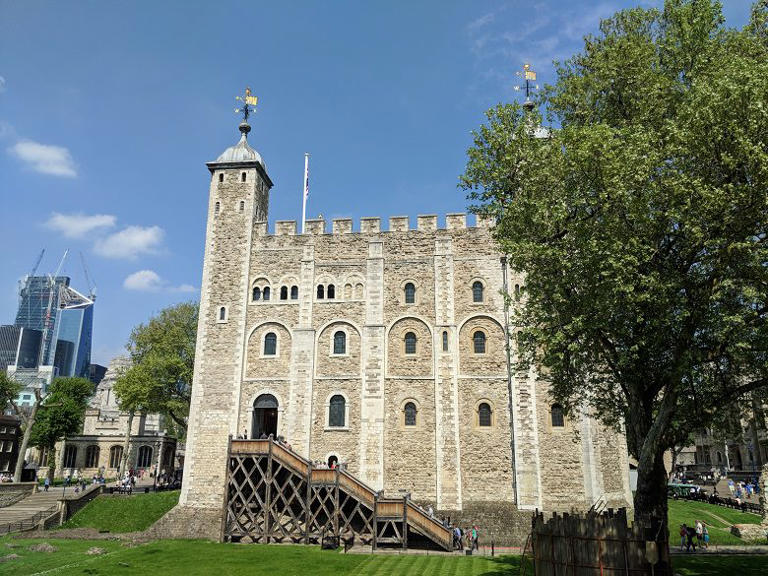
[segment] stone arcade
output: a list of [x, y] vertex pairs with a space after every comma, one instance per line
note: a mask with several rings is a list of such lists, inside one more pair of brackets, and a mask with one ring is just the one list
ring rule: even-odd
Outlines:
[[[298, 234], [295, 221], [277, 221], [271, 234], [268, 225], [269, 192], [272, 184], [260, 155], [247, 144], [248, 124], [241, 123], [241, 141], [208, 165], [211, 175], [197, 351], [182, 492], [179, 505], [161, 524], [177, 536], [221, 538], [226, 492], [229, 436], [283, 435], [297, 453], [313, 461], [337, 461], [370, 486], [389, 495], [408, 493], [418, 503], [432, 503], [438, 511], [484, 525], [511, 523], [516, 510], [584, 510], [601, 500], [612, 506], [631, 505], [625, 439], [588, 418], [564, 418], [535, 372], [511, 374], [511, 400], [505, 346], [502, 260], [486, 221], [467, 227], [465, 214], [448, 214], [442, 229], [435, 215], [417, 216], [417, 229], [409, 229], [409, 217], [392, 217], [384, 231], [378, 218], [362, 218], [358, 230], [350, 219], [334, 219], [330, 233], [322, 219], [307, 220], [305, 234]], [[509, 273], [509, 293], [518, 294], [524, 277]]]

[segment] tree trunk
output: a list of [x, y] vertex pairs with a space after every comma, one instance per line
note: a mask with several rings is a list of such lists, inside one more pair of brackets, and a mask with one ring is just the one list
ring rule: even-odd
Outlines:
[[55, 474], [56, 466], [56, 450], [55, 445], [48, 447], [47, 451], [48, 455], [47, 459], [48, 465], [48, 469], [47, 476], [50, 481], [51, 488], [53, 486]]
[[667, 515], [667, 486], [668, 480], [663, 460], [663, 450], [659, 450], [650, 467], [638, 466], [638, 473], [637, 490], [634, 497], [635, 515], [635, 521], [649, 515], [666, 521]]
[[14, 472], [14, 482], [20, 482], [24, 465], [24, 458], [29, 445], [29, 442], [34, 424], [36, 419], [37, 412], [41, 402], [41, 398], [38, 392], [36, 395], [36, 400], [32, 407], [31, 411], [26, 423], [21, 445], [19, 449], [17, 460]]
[[135, 413], [132, 409], [128, 414], [127, 428], [125, 435], [122, 456], [118, 473], [118, 480], [122, 480], [127, 467], [129, 456], [130, 441], [132, 429], [132, 425]]

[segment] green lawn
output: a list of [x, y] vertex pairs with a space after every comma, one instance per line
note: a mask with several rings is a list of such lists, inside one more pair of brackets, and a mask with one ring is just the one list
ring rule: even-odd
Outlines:
[[669, 499], [668, 517], [670, 529], [670, 546], [679, 545], [678, 531], [681, 524], [685, 523], [692, 527], [697, 519], [706, 523], [710, 534], [710, 545], [739, 545], [748, 543], [730, 534], [730, 525], [735, 524], [760, 524], [760, 516], [749, 513], [745, 513], [732, 509], [704, 503]]
[[145, 494], [139, 492], [132, 495], [116, 495], [104, 494], [97, 497], [62, 526], [62, 528], [72, 528], [89, 527], [100, 531], [121, 532], [127, 532], [145, 530], [160, 518], [178, 502], [179, 491], [169, 491]]
[[[316, 546], [218, 544], [202, 541], [184, 541], [164, 540], [133, 547], [110, 541], [56, 540], [15, 540], [5, 537], [0, 540], [0, 559], [7, 554], [16, 554], [20, 557], [0, 562], [0, 575], [24, 576], [44, 572], [48, 574], [129, 575], [148, 572], [167, 575], [199, 576], [238, 574], [281, 576], [304, 575], [323, 576], [517, 576], [520, 560], [517, 556], [488, 557], [397, 555], [345, 555], [339, 552], [323, 551]], [[688, 556], [675, 558], [675, 571], [684, 576], [711, 576], [736, 572], [741, 576], [762, 576], [768, 571], [768, 556]], [[29, 547], [45, 541], [58, 549], [54, 552], [32, 551]], [[93, 556], [85, 554], [92, 547], [102, 548], [105, 554]]]

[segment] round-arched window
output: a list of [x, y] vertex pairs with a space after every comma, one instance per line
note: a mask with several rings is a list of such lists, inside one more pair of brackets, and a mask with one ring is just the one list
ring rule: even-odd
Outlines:
[[416, 354], [416, 348], [417, 338], [414, 332], [411, 332], [406, 333], [404, 338], [405, 350], [405, 354]]
[[406, 304], [411, 304], [415, 303], [415, 293], [416, 291], [414, 283], [409, 282], [404, 285], [404, 295]]
[[475, 354], [484, 354], [486, 351], [486, 336], [484, 332], [477, 330], [473, 335], [473, 350]]
[[332, 396], [329, 403], [329, 427], [345, 427], [345, 414], [346, 402], [344, 396], [337, 394]]
[[478, 425], [481, 427], [490, 427], [492, 424], [492, 412], [491, 408], [489, 404], [483, 401], [478, 407]]
[[277, 336], [274, 332], [270, 332], [265, 335], [264, 344], [264, 355], [269, 356], [276, 355]]
[[417, 422], [417, 408], [414, 402], [407, 402], [404, 407], [404, 422], [405, 426], [416, 426]]
[[333, 354], [346, 354], [346, 336], [345, 332], [341, 331], [337, 331], [334, 335], [333, 344]]
[[478, 303], [483, 302], [483, 284], [479, 281], [475, 281], [472, 286], [473, 302]]

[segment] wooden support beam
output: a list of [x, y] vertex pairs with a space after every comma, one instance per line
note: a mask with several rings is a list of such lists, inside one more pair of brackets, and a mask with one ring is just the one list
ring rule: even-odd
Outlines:
[[307, 468], [307, 479], [305, 500], [304, 504], [305, 522], [305, 535], [304, 533], [305, 544], [309, 545], [310, 535], [310, 530], [312, 522], [311, 504], [312, 486], [312, 464], [310, 463]]
[[408, 526], [407, 521], [407, 515], [408, 505], [407, 507], [408, 499], [407, 494], [403, 499], [403, 517], [402, 540], [402, 548], [407, 549]]
[[339, 524], [340, 507], [339, 502], [339, 471], [338, 466], [335, 469], [334, 501], [334, 534], [336, 537], [340, 537]]
[[373, 512], [372, 523], [372, 549], [374, 552], [377, 548], [378, 522], [378, 501], [379, 493], [377, 492], [374, 496]]
[[271, 531], [271, 494], [272, 476], [273, 442], [271, 438], [269, 440], [269, 448], [266, 475], [266, 484], [264, 517], [265, 519], [265, 535], [266, 543], [270, 543]]

